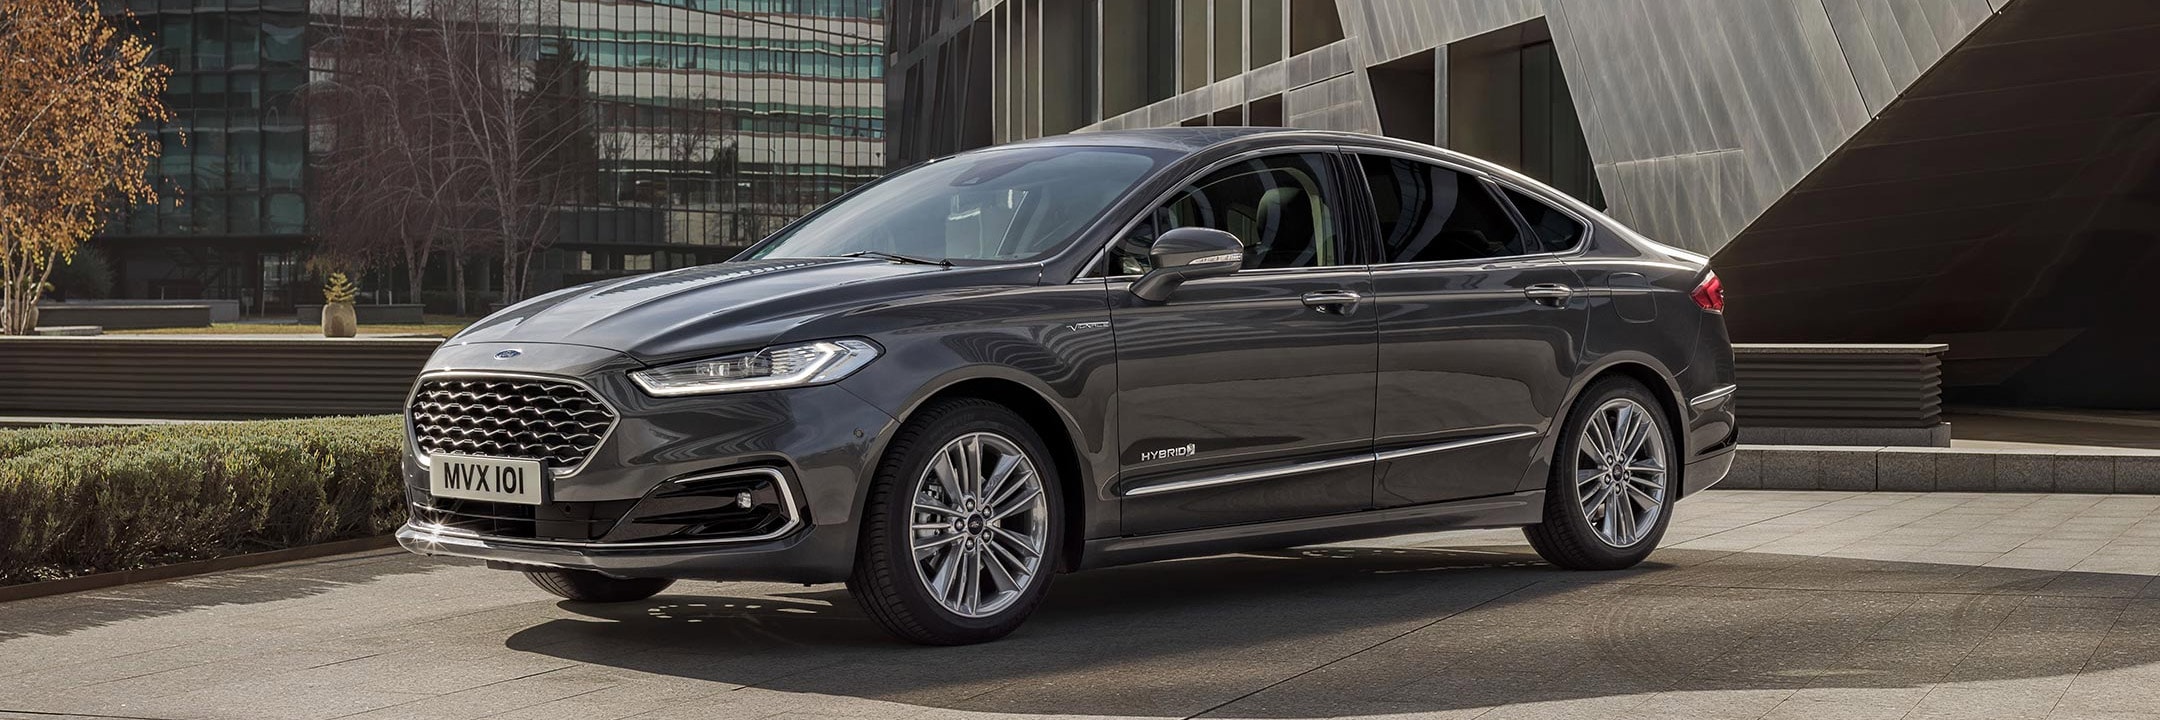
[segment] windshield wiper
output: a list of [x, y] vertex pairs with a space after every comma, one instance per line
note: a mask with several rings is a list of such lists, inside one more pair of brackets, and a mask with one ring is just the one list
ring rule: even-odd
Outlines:
[[952, 262], [942, 259], [934, 260], [900, 254], [869, 250], [845, 253], [844, 257], [858, 258], [863, 257], [876, 257], [902, 263], [911, 264], [933, 265], [943, 267], [952, 267]]

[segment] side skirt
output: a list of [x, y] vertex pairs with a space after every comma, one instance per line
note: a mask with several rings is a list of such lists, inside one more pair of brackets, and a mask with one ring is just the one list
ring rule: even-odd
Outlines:
[[1435, 531], [1524, 526], [1542, 521], [1543, 489], [1505, 495], [1412, 506], [1147, 535], [1109, 538], [1085, 541], [1078, 570], [1168, 559], [1297, 546]]

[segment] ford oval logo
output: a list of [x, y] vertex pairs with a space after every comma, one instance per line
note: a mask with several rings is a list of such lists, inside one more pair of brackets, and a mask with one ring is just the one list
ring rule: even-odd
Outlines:
[[499, 360], [505, 360], [517, 357], [521, 355], [523, 351], [516, 349], [508, 349], [497, 352], [494, 357]]

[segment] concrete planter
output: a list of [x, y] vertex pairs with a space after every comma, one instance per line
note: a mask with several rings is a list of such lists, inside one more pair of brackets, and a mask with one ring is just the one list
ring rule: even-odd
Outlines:
[[[419, 304], [353, 304], [357, 323], [362, 325], [377, 324], [423, 324], [423, 305]], [[324, 305], [296, 305], [297, 320], [301, 325], [313, 325], [321, 323]]]
[[354, 305], [348, 302], [334, 302], [324, 307], [319, 312], [323, 337], [331, 338], [349, 338], [357, 335], [357, 320]]

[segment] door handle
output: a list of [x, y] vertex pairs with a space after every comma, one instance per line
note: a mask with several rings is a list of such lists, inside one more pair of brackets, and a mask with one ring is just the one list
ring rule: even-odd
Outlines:
[[1347, 314], [1353, 311], [1362, 297], [1358, 292], [1345, 290], [1312, 291], [1304, 294], [1301, 299], [1305, 305], [1317, 312], [1328, 314]]
[[1555, 307], [1567, 307], [1568, 299], [1575, 295], [1575, 288], [1569, 288], [1561, 283], [1538, 283], [1523, 289], [1523, 296], [1533, 303]]
[[1540, 283], [1531, 285], [1523, 289], [1523, 294], [1538, 304], [1554, 307], [1564, 307], [1575, 292], [1572, 288], [1562, 284], [1554, 283]]

